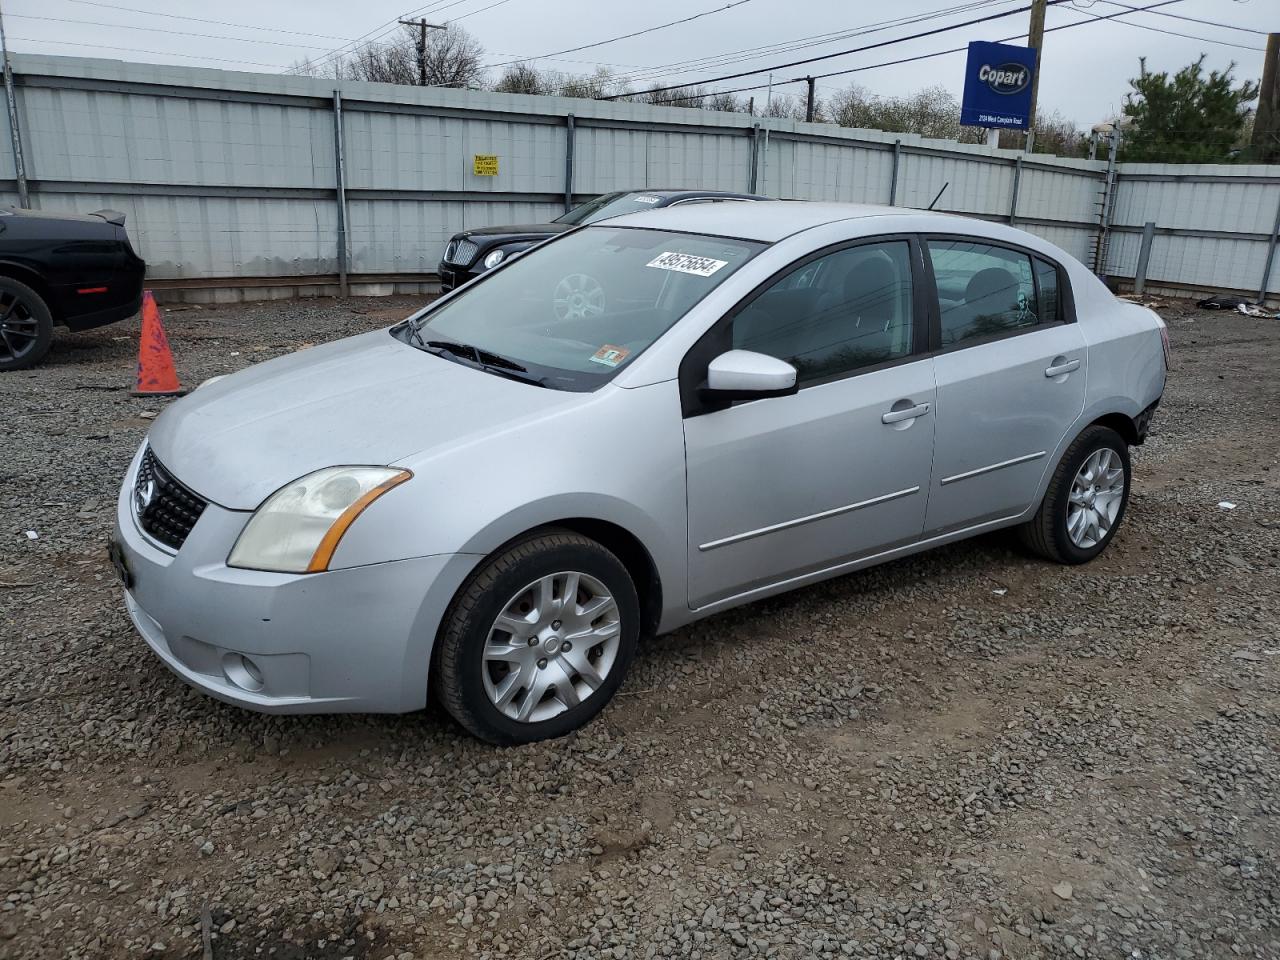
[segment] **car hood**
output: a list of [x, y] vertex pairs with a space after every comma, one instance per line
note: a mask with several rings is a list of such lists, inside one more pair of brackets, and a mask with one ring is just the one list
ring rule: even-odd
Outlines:
[[461, 232], [456, 237], [469, 239], [478, 244], [486, 246], [498, 242], [540, 239], [566, 232], [573, 227], [567, 224], [545, 223], [483, 227]]
[[148, 441], [158, 458], [175, 477], [203, 497], [229, 509], [252, 510], [276, 490], [300, 476], [331, 465], [392, 464], [413, 455], [504, 430], [515, 429], [582, 400], [584, 394], [557, 391], [506, 379], [429, 354], [402, 342], [381, 330], [274, 359], [217, 381], [172, 404], [155, 422]]

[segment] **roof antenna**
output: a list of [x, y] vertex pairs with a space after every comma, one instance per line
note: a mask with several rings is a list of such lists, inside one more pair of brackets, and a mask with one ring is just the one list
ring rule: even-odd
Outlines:
[[926, 209], [928, 211], [932, 211], [935, 205], [941, 197], [949, 185], [949, 181], [943, 183], [942, 187]]

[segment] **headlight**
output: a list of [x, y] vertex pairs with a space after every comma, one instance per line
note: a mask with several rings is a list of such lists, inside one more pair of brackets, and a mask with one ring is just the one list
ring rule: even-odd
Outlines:
[[229, 566], [289, 573], [318, 572], [325, 571], [344, 533], [361, 512], [380, 496], [412, 476], [411, 472], [387, 467], [347, 466], [322, 469], [296, 480], [273, 494], [258, 508], [239, 537], [227, 561]]
[[501, 263], [505, 257], [506, 253], [503, 249], [498, 249], [491, 252], [485, 257], [483, 262], [486, 269], [492, 269]]

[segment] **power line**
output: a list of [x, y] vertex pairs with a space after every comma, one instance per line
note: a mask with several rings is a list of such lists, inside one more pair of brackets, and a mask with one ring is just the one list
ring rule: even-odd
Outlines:
[[[618, 67], [624, 71], [613, 78], [620, 83], [638, 82], [652, 75], [671, 72], [711, 73], [710, 68], [757, 58], [770, 54], [822, 45], [881, 30], [925, 20], [932, 16], [961, 12], [1013, 1], [1009, 0], [972, 0], [966, 3], [926, 13], [886, 20], [830, 32], [801, 37], [788, 41], [724, 52], [708, 56], [656, 65], [619, 64], [602, 61], [585, 61], [553, 56], [526, 56], [514, 54], [496, 54], [510, 58], [517, 63], [538, 60], [552, 60], [561, 59], [572, 62]], [[486, 64], [486, 69], [496, 68], [504, 63]]]
[[316, 45], [237, 37], [225, 34], [212, 34], [153, 27], [138, 26], [130, 24], [82, 20], [32, 15], [8, 14], [7, 19], [24, 19], [40, 21], [136, 30], [174, 35], [211, 39], [227, 40], [239, 42], [277, 46], [298, 49], [317, 49], [324, 50], [329, 48]]
[[[1162, 34], [1235, 48], [1259, 52], [1263, 52], [1264, 48], [1188, 34], [1134, 21], [1122, 20], [1120, 24]], [[1098, 19], [1109, 19], [1115, 15], [1108, 16], [1094, 13], [1085, 9], [1074, 7], [1074, 12]], [[1126, 8], [1126, 12], [1143, 12], [1142, 8], [1129, 7], [1124, 4], [1114, 4]]]
[[[751, 1], [749, 0], [733, 0], [724, 6], [704, 11], [687, 17], [604, 40], [561, 50], [544, 56], [551, 57], [593, 48], [665, 29], [672, 26], [686, 23], [707, 16], [723, 12]], [[510, 63], [500, 63], [492, 66], [497, 67], [510, 65]], [[521, 61], [511, 61], [515, 63]]]
[[505, 4], [511, 2], [511, 0], [498, 0], [486, 6], [462, 15], [447, 22], [455, 23], [491, 9]]
[[291, 30], [277, 27], [266, 27], [260, 24], [256, 25], [202, 18], [175, 14], [102, 2], [98, 0], [69, 0], [69, 2], [114, 10], [209, 24], [255, 30], [269, 29], [274, 32], [324, 39], [347, 41], [351, 38]]
[[432, 3], [426, 3], [379, 25], [351, 41], [333, 49], [311, 62], [312, 66], [317, 67], [323, 66], [339, 58], [347, 56], [378, 41], [397, 28], [399, 20], [424, 13], [431, 14], [442, 8]]
[[[1203, 19], [1165, 11], [1154, 12], [1152, 15], [1175, 19], [1263, 36], [1268, 36], [1268, 31]], [[1112, 0], [1100, 0], [1108, 5], [1122, 7], [1130, 11], [1142, 11], [1143, 8], [1132, 6]]]
[[[992, 14], [898, 38], [837, 52], [717, 77], [707, 82], [721, 82], [790, 68], [897, 44], [1003, 18], [1031, 10], [1031, 5], [1025, 5], [1008, 11]], [[664, 87], [652, 88], [645, 92], [656, 93], [679, 89], [686, 84], [677, 84]], [[1069, 0], [1049, 0], [1049, 6], [1059, 5]], [[619, 94], [597, 98], [607, 100], [616, 99], [625, 95]], [[1179, 0], [1167, 0], [1167, 2], [1179, 2]], [[749, 89], [758, 89], [762, 84]]]
[[88, 43], [30, 38], [11, 36], [8, 39], [27, 42], [87, 47], [183, 58], [258, 66], [279, 69], [280, 65], [259, 62], [235, 59], [211, 57], [200, 55], [177, 54], [170, 51], [159, 51], [128, 47], [114, 46], [98, 43]]
[[[815, 81], [884, 67], [904, 64], [967, 51], [967, 45], [914, 56], [814, 75]], [[1126, 10], [1087, 20], [1081, 20], [1046, 28], [1045, 33], [1096, 23], [1102, 20], [1113, 19], [1130, 15], [1131, 11]], [[711, 91], [718, 94], [738, 93], [763, 89], [767, 86], [766, 82], [727, 90]], [[1161, 0], [1161, 2], [1137, 9], [1137, 12], [1144, 12], [1182, 1], [1180, 0]], [[774, 86], [790, 83], [806, 82], [807, 77], [794, 77], [774, 82]], [[1019, 34], [996, 41], [1001, 43], [1015, 41], [1023, 38], [1025, 34]], [[703, 95], [672, 98], [671, 102], [698, 99]], [[617, 99], [616, 95], [597, 99]], [[1063, 0], [1049, 0], [1052, 4]], [[678, 89], [678, 87], [671, 87], [665, 89]]]
[[934, 17], [966, 12], [1008, 2], [1012, 0], [979, 0], [920, 14], [900, 17], [836, 31], [797, 38], [793, 40], [733, 51], [728, 51], [715, 55], [643, 68], [618, 78], [624, 81], [639, 81], [657, 74], [673, 71], [680, 72], [707, 72], [706, 68], [750, 60], [769, 55], [820, 46], [898, 26], [905, 26]]

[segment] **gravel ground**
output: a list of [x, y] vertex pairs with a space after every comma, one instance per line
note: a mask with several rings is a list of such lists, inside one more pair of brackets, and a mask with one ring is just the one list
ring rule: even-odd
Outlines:
[[[645, 644], [617, 702], [576, 738], [502, 751], [469, 740], [436, 711], [402, 717], [264, 717], [223, 705], [189, 690], [161, 666], [132, 631], [103, 551], [120, 477], [162, 401], [129, 399], [137, 324], [60, 337], [46, 366], [0, 378], [4, 430], [0, 491], [0, 957], [433, 958], [822, 957], [1280, 957], [1279, 641], [1280, 495], [1280, 323], [1168, 306], [1176, 366], [1150, 442], [1136, 453], [1133, 501], [1119, 537], [1097, 562], [1070, 570], [1028, 560], [1003, 535], [980, 539], [753, 605]], [[168, 331], [187, 384], [296, 348], [387, 324], [411, 309], [406, 298], [167, 310]]]

